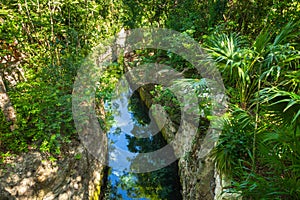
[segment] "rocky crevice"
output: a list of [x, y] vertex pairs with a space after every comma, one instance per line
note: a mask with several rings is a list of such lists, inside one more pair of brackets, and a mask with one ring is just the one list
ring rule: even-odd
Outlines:
[[[179, 175], [182, 187], [182, 193], [183, 199], [187, 200], [210, 200], [217, 199], [216, 194], [221, 192], [216, 190], [216, 185], [219, 181], [219, 176], [216, 176], [215, 165], [212, 159], [208, 156], [203, 156], [200, 151], [201, 150], [203, 151], [202, 145], [205, 135], [205, 130], [203, 130], [204, 133], [199, 132], [200, 129], [193, 124], [186, 121], [182, 121], [183, 131], [178, 134], [183, 134], [179, 138], [179, 146], [184, 146], [184, 156], [181, 157], [178, 162], [179, 171]], [[178, 125], [172, 121], [169, 117], [165, 117], [167, 118], [165, 124], [161, 130], [164, 138], [169, 143], [173, 140], [176, 133], [178, 129]], [[153, 97], [150, 92], [152, 89], [151, 85], [147, 85], [138, 89], [141, 98], [150, 109], [153, 103]], [[192, 141], [186, 141], [186, 134], [195, 129], [198, 129], [198, 132]], [[130, 71], [130, 66], [125, 63], [125, 70], [126, 72]], [[135, 80], [134, 74], [128, 74], [130, 80]], [[191, 144], [191, 146], [185, 145], [185, 143]], [[220, 187], [217, 187], [217, 190], [220, 190]], [[176, 147], [174, 150], [176, 151]]]

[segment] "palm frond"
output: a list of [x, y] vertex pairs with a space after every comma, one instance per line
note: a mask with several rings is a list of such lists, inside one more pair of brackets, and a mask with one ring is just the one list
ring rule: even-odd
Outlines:
[[210, 54], [214, 60], [216, 62], [224, 66], [224, 70], [228, 70], [228, 66], [231, 74], [232, 74], [232, 66], [237, 65], [242, 62], [241, 61], [243, 57], [241, 55], [241, 46], [245, 46], [245, 42], [241, 37], [234, 33], [233, 33], [229, 35], [230, 36], [223, 34], [219, 34], [213, 35], [206, 40], [206, 46], [205, 44], [206, 49]]
[[289, 125], [300, 121], [299, 115], [300, 115], [299, 111], [300, 109], [300, 95], [293, 92], [286, 91], [282, 90], [280, 90], [277, 88], [266, 88], [260, 91], [260, 95], [261, 103], [268, 103], [268, 106], [272, 109], [269, 109], [278, 115]]
[[272, 36], [269, 30], [270, 29], [265, 29], [260, 32], [260, 33], [257, 37], [255, 41], [253, 47], [254, 45], [254, 49], [257, 53], [258, 51], [258, 54], [262, 54], [263, 52], [266, 48], [271, 39], [271, 35]]
[[275, 38], [273, 44], [274, 46], [285, 43], [292, 38], [298, 36], [298, 32], [297, 28], [299, 27], [299, 23], [290, 22], [285, 26], [283, 27], [279, 33]]

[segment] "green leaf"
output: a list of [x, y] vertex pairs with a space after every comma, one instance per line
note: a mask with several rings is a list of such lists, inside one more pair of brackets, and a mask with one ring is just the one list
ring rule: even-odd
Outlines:
[[290, 108], [292, 106], [300, 102], [296, 101], [295, 102], [292, 98], [292, 100], [290, 100], [287, 106], [283, 111], [284, 112]]
[[295, 116], [293, 118], [292, 123], [296, 122], [296, 121], [300, 114], [300, 109]]

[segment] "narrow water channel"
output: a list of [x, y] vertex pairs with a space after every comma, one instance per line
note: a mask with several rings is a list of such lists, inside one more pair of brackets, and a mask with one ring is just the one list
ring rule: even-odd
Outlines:
[[[147, 132], [151, 130], [146, 128], [151, 121], [148, 114], [149, 110], [141, 100], [137, 92], [135, 92], [130, 96], [129, 91], [121, 91], [118, 99], [111, 103], [112, 116], [114, 120], [110, 129], [108, 136], [110, 143], [110, 150], [109, 162], [111, 167], [108, 171], [108, 179], [104, 199], [109, 200], [119, 199], [150, 200], [180, 200], [182, 197], [180, 192], [181, 188], [179, 179], [177, 161], [168, 166], [151, 172], [143, 173], [136, 173], [128, 172], [130, 167], [130, 159], [117, 154], [128, 152], [137, 156], [141, 153], [151, 152], [159, 149], [167, 144], [160, 133], [153, 135]], [[142, 134], [148, 136], [143, 138], [135, 137]]]

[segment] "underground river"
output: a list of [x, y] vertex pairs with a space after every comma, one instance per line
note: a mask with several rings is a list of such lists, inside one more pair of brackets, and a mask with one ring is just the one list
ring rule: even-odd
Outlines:
[[[108, 133], [109, 145], [109, 166], [107, 182], [105, 189], [104, 199], [107, 200], [121, 199], [148, 200], [182, 200], [180, 182], [178, 174], [178, 168], [177, 161], [168, 166], [151, 172], [141, 173], [134, 173], [130, 170], [132, 162], [131, 161], [138, 157], [140, 153], [148, 153], [159, 149], [166, 145], [166, 143], [160, 132], [152, 135], [150, 125], [154, 126], [149, 116], [149, 110], [141, 100], [137, 92], [132, 93], [129, 87], [125, 86], [126, 89], [121, 90], [118, 95], [118, 98], [106, 104], [107, 110], [109, 106], [109, 112], [112, 113], [112, 119], [111, 127]], [[143, 165], [143, 159], [139, 158], [139, 165]], [[126, 157], [127, 152], [131, 155]], [[135, 137], [142, 135], [144, 137]]]

